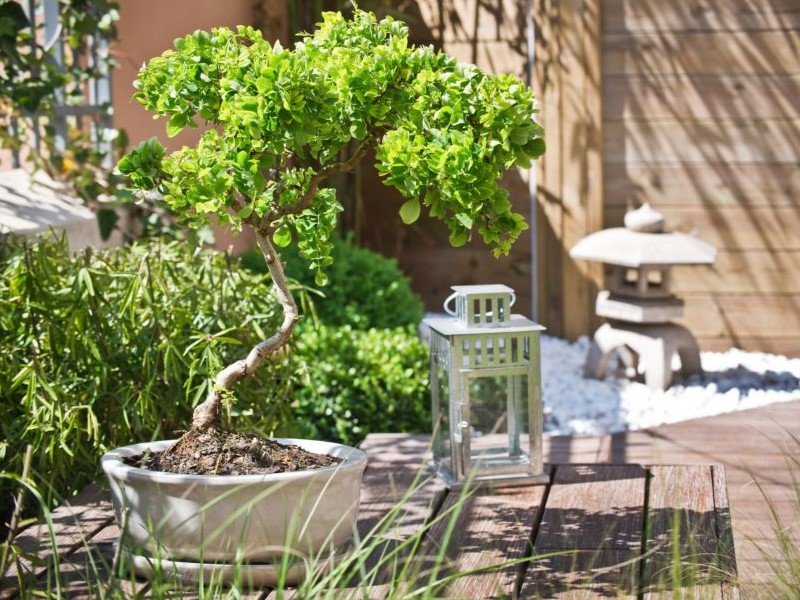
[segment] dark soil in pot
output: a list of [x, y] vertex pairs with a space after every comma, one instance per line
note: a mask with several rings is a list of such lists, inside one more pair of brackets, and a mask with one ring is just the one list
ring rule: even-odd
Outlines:
[[164, 452], [150, 453], [124, 459], [127, 464], [150, 470], [182, 474], [229, 475], [270, 474], [315, 469], [338, 464], [341, 460], [331, 456], [311, 453], [295, 445], [284, 445], [268, 438], [221, 429], [211, 429], [204, 431], [188, 431], [174, 445]]

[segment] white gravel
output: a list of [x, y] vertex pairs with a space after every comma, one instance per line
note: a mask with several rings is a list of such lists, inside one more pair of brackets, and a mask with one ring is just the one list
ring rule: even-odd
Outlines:
[[665, 391], [652, 391], [642, 383], [611, 375], [602, 380], [585, 379], [582, 374], [589, 343], [588, 337], [581, 338], [574, 344], [549, 336], [542, 336], [542, 375], [545, 412], [545, 432], [552, 434], [603, 434], [644, 428], [792, 400], [800, 400], [800, 359], [762, 353], [746, 352], [736, 349], [722, 353], [704, 352], [700, 354], [705, 375], [676, 381]]

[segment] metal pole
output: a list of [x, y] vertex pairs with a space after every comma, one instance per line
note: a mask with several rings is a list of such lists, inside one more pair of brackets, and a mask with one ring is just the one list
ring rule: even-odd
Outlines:
[[[529, 180], [528, 185], [530, 209], [529, 220], [531, 231], [530, 241], [531, 261], [531, 320], [538, 322], [539, 318], [538, 277], [538, 212], [537, 189], [537, 169], [535, 163], [529, 170]], [[533, 15], [534, 7], [534, 0], [526, 0], [526, 27], [527, 49], [527, 84], [533, 88], [535, 80], [535, 24]]]

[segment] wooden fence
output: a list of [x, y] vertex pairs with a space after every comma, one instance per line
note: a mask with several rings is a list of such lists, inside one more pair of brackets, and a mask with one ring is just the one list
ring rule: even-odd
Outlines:
[[[592, 230], [620, 225], [626, 208], [648, 202], [665, 214], [669, 228], [696, 234], [720, 250], [715, 267], [680, 268], [675, 272], [675, 290], [688, 301], [685, 323], [708, 350], [734, 346], [800, 356], [800, 12], [796, 0], [720, 0], [716, 2], [663, 2], [655, 0], [535, 0], [532, 16], [535, 22], [535, 86], [549, 148], [536, 173], [539, 320], [555, 334], [572, 338], [595, 329], [594, 299], [603, 282], [602, 268], [570, 259], [568, 249]], [[430, 307], [435, 309], [451, 284], [491, 281], [507, 283], [521, 292], [523, 310], [530, 308], [531, 238], [522, 239], [508, 260], [494, 261], [479, 244], [455, 251], [447, 247], [446, 236], [436, 224], [422, 221], [413, 231], [402, 230], [395, 215], [399, 201], [369, 172], [364, 172], [365, 244], [397, 257]], [[460, 58], [496, 72], [512, 72], [524, 78], [528, 68], [526, 0], [419, 0], [410, 2], [417, 40], [431, 41]], [[529, 214], [528, 175], [514, 172], [507, 180], [518, 210]]]
[[791, 0], [721, 0], [717, 2], [664, 2], [633, 0], [602, 0], [601, 22], [603, 163], [605, 186], [603, 209], [604, 226], [619, 225], [626, 206], [647, 201], [664, 213], [671, 228], [695, 233], [719, 249], [715, 267], [678, 269], [675, 278], [675, 289], [687, 299], [686, 323], [706, 348], [726, 348], [732, 345], [800, 356], [800, 48], [800, 4]]

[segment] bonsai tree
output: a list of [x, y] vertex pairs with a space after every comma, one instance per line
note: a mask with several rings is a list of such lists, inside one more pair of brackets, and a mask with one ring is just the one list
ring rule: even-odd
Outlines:
[[262, 362], [288, 341], [300, 317], [277, 249], [294, 243], [315, 272], [318, 285], [326, 284], [325, 267], [331, 264], [331, 237], [342, 209], [326, 179], [349, 170], [373, 151], [377, 168], [385, 183], [398, 189], [405, 199], [398, 212], [406, 225], [417, 220], [423, 207], [447, 226], [452, 246], [463, 246], [476, 231], [496, 255], [505, 254], [527, 225], [521, 215], [514, 213], [506, 191], [497, 185], [504, 171], [516, 165], [526, 167], [545, 150], [541, 129], [534, 121], [535, 107], [532, 91], [512, 75], [493, 76], [431, 48], [409, 46], [407, 26], [390, 18], [379, 21], [370, 13], [357, 10], [351, 20], [337, 13], [326, 13], [316, 32], [302, 35], [292, 51], [268, 43], [251, 27], [196, 32], [175, 42], [175, 48], [152, 60], [140, 70], [134, 97], [157, 116], [167, 117], [166, 132], [171, 137], [187, 127], [207, 127], [197, 145], [170, 153], [154, 138], [139, 145], [117, 165], [138, 191], [157, 190], [171, 209], [191, 226], [203, 226], [211, 217], [235, 230], [251, 227], [267, 265], [284, 317], [279, 329], [217, 375], [211, 394], [193, 411], [192, 432], [220, 428], [220, 406], [237, 381], [253, 373]]

